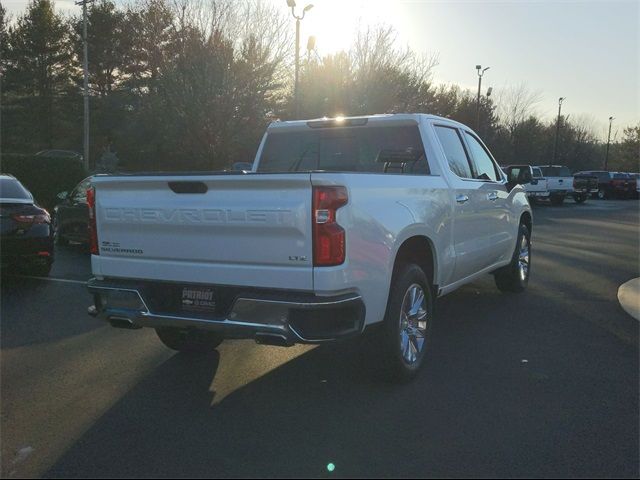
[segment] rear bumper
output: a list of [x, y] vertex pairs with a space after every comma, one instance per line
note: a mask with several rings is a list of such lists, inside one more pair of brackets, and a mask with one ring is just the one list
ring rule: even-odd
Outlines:
[[[95, 305], [89, 307], [89, 314], [117, 326], [129, 328], [149, 327], [153, 328], [164, 327], [207, 330], [221, 333], [227, 338], [253, 338], [260, 343], [272, 343], [282, 345], [292, 345], [296, 343], [321, 343], [359, 335], [364, 328], [365, 308], [361, 297], [356, 294], [348, 294], [331, 297], [318, 297], [314, 295], [272, 290], [258, 290], [227, 287], [209, 286], [214, 289], [224, 289], [229, 298], [222, 310], [209, 313], [178, 310], [164, 311], [150, 299], [150, 292], [164, 289], [168, 292], [183, 285], [154, 283], [151, 289], [148, 283], [92, 279], [88, 283], [88, 291], [94, 295]], [[116, 297], [124, 297], [125, 301], [117, 300]]]
[[0, 260], [3, 265], [8, 265], [33, 260], [33, 261], [42, 260], [53, 261], [54, 254], [53, 243], [53, 239], [49, 236], [34, 236], [30, 235], [21, 238], [13, 235], [11, 236], [4, 236], [0, 239], [1, 249], [1, 253]]
[[534, 191], [530, 192], [527, 192], [527, 196], [530, 197], [541, 198], [545, 198], [549, 197], [550, 193], [551, 192], [545, 191]]

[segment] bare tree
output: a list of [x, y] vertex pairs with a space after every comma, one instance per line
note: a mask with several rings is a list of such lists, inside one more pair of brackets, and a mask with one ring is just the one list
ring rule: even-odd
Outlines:
[[502, 125], [503, 123], [512, 135], [518, 125], [530, 117], [536, 115], [535, 106], [541, 100], [542, 92], [538, 90], [534, 91], [529, 90], [525, 83], [518, 84], [520, 85], [506, 87], [500, 90], [498, 94], [497, 107], [497, 113]]

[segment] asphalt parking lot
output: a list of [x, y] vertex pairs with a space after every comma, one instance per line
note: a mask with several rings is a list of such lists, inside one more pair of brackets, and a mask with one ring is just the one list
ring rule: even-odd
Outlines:
[[91, 276], [88, 254], [78, 245], [60, 248], [49, 280], [17, 277], [2, 278], [1, 333], [1, 477], [342, 477], [639, 477], [639, 379], [638, 322], [618, 305], [617, 290], [622, 283], [639, 276], [639, 213], [637, 201], [590, 201], [581, 206], [568, 201], [563, 207], [535, 206], [534, 214], [532, 274], [529, 289], [522, 295], [500, 294], [490, 276], [439, 300], [430, 360], [415, 382], [401, 386], [383, 383], [367, 363], [367, 347], [356, 341], [320, 347], [298, 346], [289, 349], [256, 345], [253, 341], [226, 341], [217, 352], [198, 357], [174, 353], [162, 345], [151, 330], [115, 330], [85, 315], [91, 299], [82, 283]]

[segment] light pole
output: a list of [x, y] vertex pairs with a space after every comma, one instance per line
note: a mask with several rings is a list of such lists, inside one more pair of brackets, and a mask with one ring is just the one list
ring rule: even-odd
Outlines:
[[[558, 146], [559, 132], [560, 126], [561, 110], [562, 102], [567, 98], [565, 97], [560, 97], [558, 102], [559, 104], [558, 115], [557, 120], [556, 131], [556, 135], [554, 148], [553, 163], [554, 165], [557, 161], [557, 152]], [[549, 166], [552, 166], [551, 162]]]
[[604, 165], [604, 170], [608, 172], [608, 161], [610, 142], [612, 124], [612, 120], [615, 118], [611, 116], [609, 118], [609, 127], [607, 144], [606, 149], [606, 153]]
[[295, 78], [294, 93], [296, 117], [298, 119], [300, 115], [299, 92], [299, 72], [300, 28], [300, 21], [304, 19], [305, 15], [313, 6], [312, 4], [305, 6], [301, 16], [296, 16], [295, 11], [296, 4], [295, 0], [287, 0], [287, 5], [291, 8], [291, 12], [296, 21], [296, 36], [295, 59]]
[[481, 65], [476, 65], [476, 67], [478, 78], [478, 82], [477, 105], [477, 115], [476, 130], [480, 131], [479, 130], [480, 124], [480, 103], [481, 87], [482, 77], [484, 74], [491, 67], [487, 67], [482, 69]]
[[89, 103], [88, 80], [88, 52], [87, 29], [87, 4], [92, 2], [95, 0], [79, 0], [74, 4], [83, 6], [83, 88], [84, 110], [83, 144], [84, 150], [84, 165], [86, 170], [89, 171]]

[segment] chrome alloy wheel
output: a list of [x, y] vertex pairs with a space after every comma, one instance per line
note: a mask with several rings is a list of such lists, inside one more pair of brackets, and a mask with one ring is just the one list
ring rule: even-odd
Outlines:
[[523, 235], [521, 240], [518, 258], [518, 269], [521, 281], [525, 281], [528, 277], [529, 273], [530, 257], [530, 248], [529, 243], [527, 237]]
[[400, 315], [400, 348], [404, 362], [410, 365], [414, 364], [417, 360], [425, 345], [425, 337], [427, 326], [427, 305], [423, 288], [419, 285], [414, 283], [407, 290], [403, 299]]

